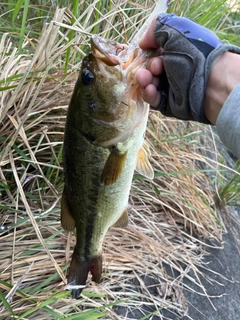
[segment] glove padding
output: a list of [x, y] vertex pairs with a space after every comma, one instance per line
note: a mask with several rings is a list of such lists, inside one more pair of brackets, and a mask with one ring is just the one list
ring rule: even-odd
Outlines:
[[165, 72], [160, 77], [160, 85], [159, 89], [162, 97], [158, 107], [153, 109], [157, 109], [164, 115], [184, 120], [192, 120], [209, 124], [210, 122], [206, 117], [204, 111], [204, 104], [205, 92], [208, 78], [212, 64], [216, 58], [226, 51], [230, 51], [240, 54], [240, 48], [236, 46], [223, 44], [213, 32], [184, 17], [179, 17], [173, 14], [162, 14], [158, 16], [154, 33], [157, 44], [163, 49], [163, 61]]

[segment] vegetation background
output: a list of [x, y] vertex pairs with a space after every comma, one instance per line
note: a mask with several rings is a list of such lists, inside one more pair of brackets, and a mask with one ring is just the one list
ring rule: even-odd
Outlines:
[[[89, 41], [91, 34], [98, 33], [105, 37], [128, 43], [154, 8], [154, 1], [86, 1], [35, 1], [23, 0], [14, 2], [9, 0], [1, 3], [0, 10], [0, 188], [0, 223], [1, 227], [0, 270], [0, 311], [2, 319], [122, 319], [115, 306], [142, 310], [142, 320], [155, 314], [161, 317], [161, 309], [166, 308], [180, 315], [187, 313], [187, 303], [182, 293], [183, 278], [187, 277], [193, 281], [204, 291], [199, 276], [203, 257], [206, 253], [204, 246], [222, 246], [221, 239], [225, 229], [223, 209], [227, 205], [240, 206], [239, 196], [240, 186], [239, 168], [235, 160], [226, 162], [227, 151], [219, 145], [213, 128], [166, 118], [155, 112], [151, 112], [147, 132], [155, 178], [152, 183], [135, 174], [130, 199], [131, 214], [129, 227], [124, 230], [112, 228], [108, 233], [104, 246], [104, 273], [102, 282], [98, 285], [90, 282], [79, 300], [71, 300], [69, 291], [64, 291], [71, 253], [75, 242], [74, 234], [68, 234], [61, 229], [59, 219], [59, 201], [63, 187], [62, 148], [66, 111], [80, 67], [82, 58], [89, 50]], [[186, 16], [215, 31], [222, 40], [240, 44], [240, 18], [238, 1], [208, 0], [180, 0], [170, 3], [169, 11]], [[167, 272], [168, 268], [179, 272], [176, 278], [169, 276]], [[195, 278], [191, 279], [189, 272], [194, 271]], [[228, 219], [236, 219], [228, 214]], [[146, 305], [151, 310], [147, 314]]]

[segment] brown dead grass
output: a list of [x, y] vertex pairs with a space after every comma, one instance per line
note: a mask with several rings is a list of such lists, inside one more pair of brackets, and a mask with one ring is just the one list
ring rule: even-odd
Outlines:
[[[84, 29], [80, 22], [74, 26], [75, 36], [70, 43], [66, 40], [70, 30], [71, 13], [65, 9], [57, 10], [52, 22], [46, 27], [33, 54], [19, 56], [11, 43], [11, 38], [5, 34], [0, 43], [0, 56], [1, 80], [20, 74], [20, 77], [5, 83], [6, 89], [0, 93], [1, 104], [0, 151], [0, 171], [1, 181], [9, 187], [1, 192], [1, 223], [8, 226], [8, 232], [1, 236], [0, 256], [1, 260], [0, 271], [1, 276], [0, 287], [14, 313], [18, 317], [28, 311], [40, 306], [42, 302], [62, 292], [66, 283], [66, 267], [69, 262], [75, 239], [74, 234], [68, 234], [61, 229], [59, 219], [59, 200], [63, 185], [61, 154], [66, 111], [77, 75], [80, 63], [74, 63], [74, 53], [83, 53], [78, 45], [90, 42], [87, 33], [93, 30], [89, 27]], [[206, 174], [197, 168], [199, 163], [207, 163], [207, 159], [200, 155], [196, 150], [200, 147], [198, 136], [202, 134], [202, 126], [163, 118], [160, 114], [152, 112], [149, 119], [147, 138], [151, 154], [150, 158], [155, 171], [155, 178], [151, 183], [136, 175], [133, 183], [129, 202], [130, 216], [129, 226], [125, 229], [112, 228], [107, 234], [104, 244], [104, 272], [102, 281], [99, 285], [89, 282], [86, 291], [90, 294], [79, 300], [73, 300], [65, 294], [46, 305], [59, 316], [66, 316], [127, 298], [127, 302], [120, 304], [130, 310], [139, 309], [144, 313], [143, 304], [156, 310], [166, 308], [184, 315], [187, 311], [187, 304], [182, 293], [183, 279], [187, 278], [196, 283], [200, 289], [205, 290], [199, 279], [199, 268], [203, 263], [205, 239], [221, 241], [223, 226], [215, 209], [212, 192]], [[71, 44], [73, 52], [72, 67], [68, 74], [58, 71], [63, 69], [64, 63], [63, 55]], [[49, 309], [42, 307], [30, 314], [26, 314], [23, 319], [50, 319]], [[106, 24], [103, 33], [109, 31], [111, 24], [121, 7], [108, 15], [110, 23]], [[108, 308], [107, 319], [122, 319], [112, 308]], [[1, 305], [1, 318], [11, 319], [9, 310]], [[125, 28], [130, 28], [135, 23], [128, 20]], [[145, 19], [145, 15], [141, 13], [135, 19]], [[173, 270], [176, 276], [171, 276], [168, 270]]]

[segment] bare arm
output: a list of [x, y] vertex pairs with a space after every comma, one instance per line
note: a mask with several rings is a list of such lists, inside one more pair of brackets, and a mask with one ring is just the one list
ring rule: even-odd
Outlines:
[[207, 117], [211, 123], [216, 124], [217, 118], [221, 109], [229, 95], [234, 88], [240, 81], [240, 55], [235, 54], [230, 52], [224, 52], [213, 64], [212, 69], [209, 76], [205, 97], [205, 102], [204, 107], [205, 113]]

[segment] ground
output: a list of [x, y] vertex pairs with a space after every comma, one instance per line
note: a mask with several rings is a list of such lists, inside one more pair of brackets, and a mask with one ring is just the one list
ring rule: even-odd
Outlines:
[[[202, 270], [206, 277], [201, 277], [201, 281], [205, 288], [210, 298], [208, 299], [204, 293], [200, 291], [198, 286], [194, 285], [192, 281], [188, 280], [184, 281], [185, 285], [199, 292], [194, 294], [193, 290], [184, 290], [183, 292], [187, 302], [189, 310], [187, 316], [180, 316], [165, 310], [161, 312], [163, 320], [171, 319], [172, 320], [187, 320], [191, 319], [196, 320], [236, 320], [240, 319], [240, 263], [239, 245], [240, 237], [239, 231], [237, 237], [235, 231], [233, 234], [231, 226], [229, 226], [227, 232], [222, 239], [225, 241], [223, 249], [206, 249], [209, 251], [209, 255], [205, 256], [205, 260], [212, 272], [206, 270]], [[124, 319], [140, 319], [145, 315], [155, 311], [148, 308], [146, 303], [145, 314], [138, 308], [131, 311], [123, 307], [117, 307], [116, 310], [119, 315]], [[150, 288], [152, 284], [152, 280], [146, 278], [145, 282]], [[156, 320], [160, 319], [159, 315], [157, 316], [150, 316], [146, 319]], [[212, 282], [206, 281], [210, 278]], [[191, 275], [195, 278], [194, 274]]]

